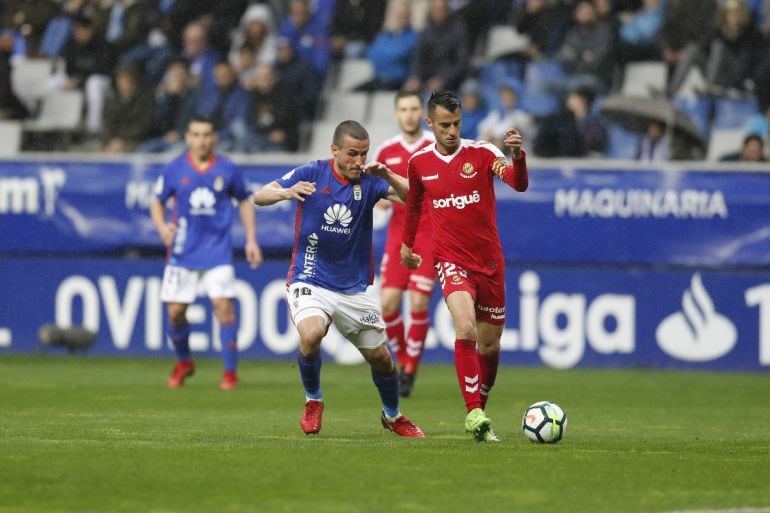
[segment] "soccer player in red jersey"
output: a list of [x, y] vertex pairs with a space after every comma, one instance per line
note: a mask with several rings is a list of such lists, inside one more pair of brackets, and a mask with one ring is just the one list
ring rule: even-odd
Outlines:
[[[410, 395], [429, 327], [428, 309], [429, 301], [434, 289], [436, 275], [432, 261], [432, 232], [429, 219], [426, 215], [418, 226], [415, 251], [423, 257], [423, 262], [417, 269], [411, 270], [400, 264], [400, 252], [406, 208], [403, 204], [393, 203], [385, 250], [380, 268], [381, 284], [380, 302], [389, 346], [397, 361], [400, 371], [400, 395], [406, 398]], [[423, 130], [421, 124], [424, 113], [421, 96], [416, 91], [402, 90], [395, 95], [395, 116], [400, 128], [399, 134], [383, 142], [374, 152], [374, 161], [384, 163], [395, 173], [406, 178], [409, 158], [416, 152], [434, 141], [432, 134]], [[407, 289], [410, 317], [409, 330], [406, 334], [401, 314], [402, 295]]]
[[418, 268], [422, 261], [421, 255], [413, 251], [424, 202], [427, 197], [434, 235], [433, 259], [445, 300], [451, 314], [456, 332], [455, 351], [455, 367], [467, 410], [465, 429], [478, 441], [499, 442], [484, 411], [489, 393], [494, 383], [499, 362], [500, 341], [505, 319], [504, 257], [496, 223], [496, 207], [493, 176], [497, 176], [517, 191], [524, 192], [528, 186], [526, 156], [522, 148], [522, 136], [513, 128], [506, 131], [504, 146], [512, 150], [513, 160], [510, 166], [501, 151], [489, 142], [460, 139], [461, 118], [461, 101], [454, 93], [444, 91], [433, 93], [428, 102], [428, 125], [433, 130], [436, 142], [415, 153], [408, 165], [409, 190], [401, 253], [402, 263], [412, 270]]

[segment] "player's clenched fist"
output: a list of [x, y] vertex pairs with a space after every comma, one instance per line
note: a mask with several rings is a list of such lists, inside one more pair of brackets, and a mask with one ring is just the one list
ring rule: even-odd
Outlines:
[[370, 162], [364, 166], [363, 171], [369, 174], [374, 176], [385, 177], [391, 170], [385, 165], [379, 162]]
[[521, 134], [515, 128], [511, 128], [506, 131], [505, 135], [504, 142], [505, 147], [512, 150], [513, 157], [517, 159], [520, 158], [520, 154], [523, 141]]
[[412, 270], [416, 270], [422, 262], [422, 258], [420, 255], [413, 253], [411, 247], [402, 244], [401, 251], [401, 261], [403, 265]]

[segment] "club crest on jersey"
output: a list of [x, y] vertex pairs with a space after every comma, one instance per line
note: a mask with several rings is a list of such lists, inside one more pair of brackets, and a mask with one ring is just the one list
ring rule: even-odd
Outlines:
[[362, 199], [362, 192], [360, 184], [355, 184], [353, 187], [353, 192], [354, 200], [359, 201]]
[[477, 173], [474, 168], [472, 164], [467, 162], [463, 164], [462, 169], [462, 174], [461, 176], [465, 178], [470, 178], [475, 177]]
[[224, 184], [224, 180], [221, 176], [217, 176], [214, 181], [213, 187], [216, 192], [220, 192], [223, 190]]
[[452, 278], [452, 282], [456, 284], [458, 284], [462, 282], [462, 278], [460, 276], [456, 275], [455, 274]]

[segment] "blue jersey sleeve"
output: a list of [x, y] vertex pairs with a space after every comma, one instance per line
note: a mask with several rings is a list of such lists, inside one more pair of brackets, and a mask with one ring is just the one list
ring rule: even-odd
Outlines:
[[387, 198], [390, 186], [387, 181], [383, 179], [378, 177], [374, 177], [375, 179], [374, 187], [372, 187], [375, 196], [374, 199], [376, 201], [380, 199]]
[[316, 182], [317, 180], [317, 166], [311, 163], [293, 169], [285, 174], [276, 181], [282, 188], [290, 188], [299, 181]]
[[175, 195], [174, 186], [172, 178], [173, 169], [170, 163], [163, 168], [163, 169], [155, 184], [155, 194], [159, 201], [165, 204], [169, 198]]
[[239, 201], [244, 201], [250, 196], [250, 192], [246, 185], [241, 169], [237, 164], [233, 164], [233, 171], [231, 185], [231, 195]]

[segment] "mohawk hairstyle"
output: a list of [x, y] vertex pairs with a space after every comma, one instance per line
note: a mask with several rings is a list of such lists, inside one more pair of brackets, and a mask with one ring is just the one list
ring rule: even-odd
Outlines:
[[460, 98], [454, 93], [450, 91], [445, 90], [443, 91], [434, 91], [431, 95], [428, 101], [428, 115], [432, 117], [435, 113], [437, 107], [441, 107], [453, 113], [457, 110], [462, 108], [462, 103]]

